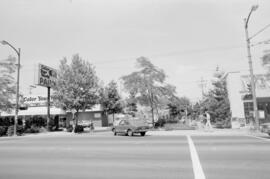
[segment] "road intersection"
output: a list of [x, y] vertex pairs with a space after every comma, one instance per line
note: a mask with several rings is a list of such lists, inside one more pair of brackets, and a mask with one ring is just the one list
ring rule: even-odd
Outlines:
[[186, 179], [227, 179], [231, 178], [240, 179], [269, 178], [270, 158], [269, 152], [270, 148], [270, 139], [265, 137], [265, 140], [244, 135], [216, 135], [212, 134], [204, 135], [164, 135], [153, 132], [144, 137], [138, 136], [131, 137], [123, 136], [113, 136], [111, 132], [101, 132], [92, 134], [87, 133], [83, 134], [40, 135], [0, 139], [0, 178], [25, 179], [44, 178], [57, 179], [61, 178], [70, 179], [98, 178], [103, 179], [125, 178], [135, 179], [139, 178], [154, 179], [177, 179], [181, 178]]

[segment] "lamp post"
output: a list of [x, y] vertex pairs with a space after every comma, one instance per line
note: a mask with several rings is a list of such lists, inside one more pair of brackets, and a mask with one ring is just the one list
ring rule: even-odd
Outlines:
[[18, 57], [17, 73], [16, 91], [16, 106], [15, 111], [14, 126], [14, 136], [18, 135], [16, 134], [17, 130], [18, 112], [18, 107], [19, 109], [18, 105], [19, 99], [19, 85], [20, 69], [20, 55], [21, 53], [20, 48], [17, 49], [8, 42], [4, 40], [2, 41], [1, 42], [2, 45], [7, 45], [9, 46], [17, 53]]
[[251, 53], [250, 48], [250, 40], [248, 32], [248, 23], [251, 15], [253, 11], [255, 11], [258, 7], [258, 5], [253, 5], [249, 13], [247, 18], [245, 20], [244, 18], [245, 27], [245, 31], [247, 46], [248, 59], [249, 65], [250, 76], [251, 80], [251, 84], [252, 96], [253, 106], [255, 121], [255, 128], [258, 129], [259, 129], [259, 120], [257, 104], [256, 94], [255, 85], [253, 69]]

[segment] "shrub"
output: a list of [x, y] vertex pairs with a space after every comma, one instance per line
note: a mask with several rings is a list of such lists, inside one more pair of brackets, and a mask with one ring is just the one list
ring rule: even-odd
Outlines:
[[196, 128], [194, 127], [188, 126], [184, 124], [179, 123], [175, 124], [177, 123], [169, 123], [171, 124], [166, 124], [165, 123], [164, 128], [166, 131], [173, 130], [193, 130]]
[[75, 128], [75, 133], [80, 133], [84, 131], [84, 127], [81, 125], [77, 125]]
[[0, 126], [0, 136], [2, 136], [6, 135], [8, 127], [6, 126]]
[[231, 123], [230, 119], [225, 119], [227, 120], [218, 121], [216, 122], [215, 127], [218, 128], [222, 129], [225, 128], [231, 128]]
[[74, 126], [70, 125], [66, 128], [67, 130], [67, 132], [72, 132], [73, 131], [73, 127]]
[[26, 129], [25, 132], [26, 133], [39, 133], [41, 129], [41, 128], [35, 125], [31, 125], [31, 127]]
[[39, 127], [45, 127], [46, 125], [46, 118], [44, 118], [40, 116], [34, 116], [28, 119], [26, 119], [25, 124], [25, 129], [30, 129], [33, 125]]
[[[22, 135], [24, 131], [23, 126], [21, 125], [17, 125], [17, 132], [16, 130], [17, 135]], [[12, 136], [14, 133], [14, 126], [9, 126], [7, 130], [7, 133], [5, 133], [9, 136]]]
[[1, 117], [0, 120], [0, 126], [9, 126], [14, 125], [14, 122], [11, 117]]
[[159, 127], [163, 127], [166, 122], [167, 121], [163, 118], [159, 118], [157, 122], [155, 124], [155, 128]]
[[47, 132], [47, 129], [44, 127], [40, 127], [39, 129], [39, 133], [42, 133]]

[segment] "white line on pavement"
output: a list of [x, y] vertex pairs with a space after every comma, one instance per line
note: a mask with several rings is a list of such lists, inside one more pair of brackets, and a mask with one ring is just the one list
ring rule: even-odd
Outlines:
[[270, 139], [265, 138], [252, 135], [245, 135], [245, 136], [253, 138], [260, 139], [260, 140], [270, 142]]
[[195, 179], [205, 179], [205, 177], [202, 167], [200, 163], [199, 157], [196, 150], [195, 146], [190, 136], [188, 134], [187, 137], [189, 145], [190, 153], [192, 161], [194, 175]]

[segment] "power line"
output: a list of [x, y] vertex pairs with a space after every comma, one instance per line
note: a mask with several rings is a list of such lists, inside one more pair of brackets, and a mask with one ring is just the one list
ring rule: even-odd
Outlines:
[[252, 36], [249, 38], [249, 40], [253, 38], [265, 30], [269, 27], [270, 27], [270, 24], [267, 25], [256, 33]]

